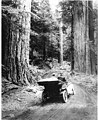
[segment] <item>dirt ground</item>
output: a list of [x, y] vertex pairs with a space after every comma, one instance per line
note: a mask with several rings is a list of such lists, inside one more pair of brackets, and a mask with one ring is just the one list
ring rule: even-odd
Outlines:
[[[28, 87], [18, 88], [19, 89], [14, 89], [8, 92], [2, 96], [2, 120], [97, 120], [97, 107], [98, 109], [97, 102], [97, 80], [96, 76], [88, 76], [80, 74], [76, 74], [74, 75], [69, 77], [69, 80], [74, 84], [75, 90], [75, 95], [74, 95], [69, 98], [67, 103], [62, 103], [64, 102], [60, 99], [48, 100], [43, 104], [42, 103], [42, 87], [32, 85]], [[45, 77], [48, 76], [49, 78], [53, 72], [50, 71]], [[59, 74], [58, 73], [57, 70], [55, 73]], [[62, 72], [65, 74], [66, 74], [64, 71]], [[68, 76], [67, 77], [68, 79]]]

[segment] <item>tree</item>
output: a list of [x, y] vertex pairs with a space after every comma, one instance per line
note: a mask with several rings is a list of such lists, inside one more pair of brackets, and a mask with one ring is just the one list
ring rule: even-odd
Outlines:
[[59, 34], [60, 38], [59, 36], [58, 46], [59, 52], [58, 57], [58, 61], [62, 66], [63, 64], [63, 25], [62, 14], [61, 10], [58, 10], [62, 7], [58, 6], [58, 8], [56, 10], [56, 15], [55, 16], [58, 24], [59, 30]]
[[94, 33], [94, 13], [95, 15], [92, 3], [92, 1], [88, 1], [88, 16], [89, 22], [88, 20], [89, 24], [88, 22], [89, 26], [89, 34], [90, 48], [90, 58], [91, 70], [91, 74], [96, 74], [96, 54], [95, 47], [94, 42], [95, 44]]
[[5, 17], [10, 20], [8, 28], [9, 28], [8, 33], [8, 44], [6, 45], [8, 52], [6, 60], [7, 67], [9, 68], [9, 78], [10, 76], [11, 81], [17, 84], [30, 84], [28, 83], [32, 81], [32, 74], [29, 68], [29, 48], [30, 32], [30, 28], [31, 10], [31, 0], [23, 0], [25, 1], [19, 0], [21, 1], [17, 0], [12, 4], [12, 8], [8, 7], [10, 9], [6, 10], [6, 6], [4, 10], [5, 13], [8, 12]]
[[[71, 62], [71, 68], [73, 71], [74, 67], [73, 68], [74, 64], [73, 66], [74, 62], [74, 56], [73, 41], [73, 37], [74, 39], [73, 34], [73, 9], [74, 1], [62, 1], [58, 4], [60, 5], [62, 10], [61, 9], [62, 13], [62, 19], [64, 24], [65, 30], [65, 34], [66, 36], [64, 40], [64, 43], [68, 43], [68, 42], [71, 44], [67, 44], [68, 46], [65, 52], [64, 56], [68, 56], [66, 57], [69, 58]], [[70, 33], [71, 34], [67, 33], [67, 28], [68, 30], [70, 25], [71, 31], [70, 29]], [[65, 44], [62, 46], [67, 46]], [[63, 31], [64, 33], [64, 30]], [[67, 54], [69, 55], [66, 55]]]
[[71, 42], [70, 46], [71, 60], [71, 66], [72, 70], [74, 69], [76, 71], [82, 72], [90, 74], [95, 74], [96, 72], [96, 52], [95, 48], [94, 31], [94, 12], [92, 4], [92, 1], [64, 1], [59, 3], [62, 9], [63, 13], [63, 18], [64, 24], [67, 24], [71, 26], [71, 31], [70, 38]]
[[96, 57], [97, 56], [96, 60], [97, 58], [96, 66], [97, 64], [96, 68], [97, 66], [97, 76], [98, 74], [98, 3], [97, 6], [95, 8], [96, 12], [95, 23], [95, 35], [96, 33], [95, 37], [96, 43], [95, 41], [96, 45], [96, 53], [97, 51], [96, 55], [97, 53]]
[[76, 7], [75, 5], [74, 11], [75, 9], [74, 14], [74, 69], [77, 71], [84, 72], [88, 74], [95, 74], [96, 71], [95, 66], [95, 60], [94, 43], [94, 37], [93, 20], [93, 13], [92, 2], [90, 1], [79, 1], [77, 5]]
[[[34, 31], [38, 33], [38, 36], [33, 36], [32, 34], [30, 44], [31, 46], [30, 57], [32, 56], [33, 50], [36, 50], [40, 55], [43, 60], [47, 60], [47, 58], [51, 58], [54, 57], [56, 58], [58, 50], [57, 45], [57, 27], [56, 23], [53, 18], [52, 15], [50, 8], [49, 1], [47, 0], [40, 0], [39, 2], [33, 1], [32, 4], [32, 11], [37, 13], [39, 17], [40, 15], [41, 19], [37, 20], [39, 19], [34, 20], [33, 16], [31, 19], [32, 23], [31, 21], [31, 27], [32, 31]], [[33, 59], [30, 61], [33, 61], [35, 57], [30, 58]], [[36, 8], [34, 8], [34, 5], [36, 5]]]
[[[49, 1], [43, 0], [39, 0], [41, 1], [36, 2], [38, 1], [33, 1], [32, 4], [32, 11], [36, 12], [41, 18], [41, 19], [34, 21], [34, 18], [31, 19], [32, 23], [31, 22], [31, 27], [32, 31], [36, 31], [38, 33], [39, 37], [39, 39], [36, 38], [35, 43], [37, 39], [38, 43], [34, 46], [36, 48], [32, 48], [34, 49], [32, 50], [37, 49], [37, 53], [38, 52], [42, 54], [43, 52], [43, 60], [47, 59], [47, 43], [48, 39], [47, 34], [48, 34], [50, 30], [49, 31], [49, 26], [51, 22], [51, 16], [50, 12]], [[31, 38], [31, 43], [34, 42], [33, 38], [32, 40]], [[34, 6], [34, 5], [36, 5], [35, 9]]]
[[62, 19], [60, 22], [60, 28], [59, 26], [60, 31], [59, 29], [60, 33], [60, 64], [63, 65], [63, 29], [62, 31], [63, 26]]

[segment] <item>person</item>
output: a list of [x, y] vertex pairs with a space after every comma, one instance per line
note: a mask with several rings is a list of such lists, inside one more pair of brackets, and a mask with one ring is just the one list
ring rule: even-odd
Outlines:
[[74, 86], [70, 81], [69, 83], [69, 79], [67, 75], [66, 78], [64, 77], [62, 73], [60, 73], [58, 77], [59, 80], [61, 80], [61, 84], [62, 82], [64, 89], [65, 87], [68, 93], [68, 95], [74, 95], [75, 93]]
[[75, 94], [74, 85], [70, 82], [68, 82], [67, 85], [67, 89], [68, 95], [74, 95]]
[[61, 72], [58, 76], [58, 79], [62, 81], [62, 82], [66, 82], [66, 80], [62, 73]]

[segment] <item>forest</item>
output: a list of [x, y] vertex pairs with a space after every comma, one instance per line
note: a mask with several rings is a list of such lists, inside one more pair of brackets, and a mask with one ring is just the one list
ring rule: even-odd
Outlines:
[[[26, 108], [33, 100], [32, 104], [35, 105], [34, 103], [39, 104], [40, 99], [40, 95], [36, 97], [35, 93], [43, 89], [38, 86], [37, 82], [41, 79], [51, 77], [54, 72], [57, 78], [60, 73], [62, 73], [64, 77], [76, 85], [76, 91], [80, 90], [81, 98], [84, 94], [81, 85], [86, 91], [85, 93], [86, 97], [94, 100], [90, 100], [94, 102], [93, 109], [88, 107], [86, 111], [90, 111], [89, 117], [87, 119], [83, 118], [83, 120], [97, 120], [96, 115], [96, 111], [97, 103], [96, 105], [97, 93], [97, 85], [98, 63], [98, 4], [88, 0], [78, 0], [80, 1], [72, 0], [73, 1], [65, 0], [61, 0], [56, 7], [55, 12], [52, 11], [51, 6], [49, 0], [2, 0], [1, 5], [1, 11], [2, 9], [1, 18], [1, 54], [1, 66], [2, 74], [1, 72], [2, 78], [1, 82], [2, 84], [2, 112], [2, 119], [7, 120], [10, 118], [13, 120], [19, 119], [28, 120], [29, 117], [26, 118], [20, 117], [18, 112]], [[34, 118], [30, 118], [30, 120], [39, 120], [38, 115]], [[54, 120], [56, 118], [52, 118], [49, 112], [50, 119]], [[60, 114], [57, 120], [60, 120]], [[28, 93], [24, 94], [23, 90]], [[46, 106], [45, 110], [50, 107]], [[92, 118], [91, 114], [95, 114]], [[93, 96], [92, 98], [86, 96]], [[81, 86], [77, 87], [77, 84]], [[91, 113], [92, 110], [95, 113]], [[46, 119], [42, 117], [42, 120]], [[17, 103], [17, 101], [20, 102], [22, 103]], [[32, 109], [36, 110], [34, 107]], [[37, 110], [40, 108], [38, 106]], [[8, 113], [5, 111], [10, 111]], [[72, 118], [67, 119], [72, 120]], [[19, 108], [16, 107], [19, 106]], [[41, 111], [40, 114], [41, 117]], [[80, 110], [80, 109], [75, 112]]]

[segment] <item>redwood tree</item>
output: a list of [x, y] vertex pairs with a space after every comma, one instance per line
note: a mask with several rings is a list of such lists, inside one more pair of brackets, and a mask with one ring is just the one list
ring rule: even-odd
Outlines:
[[[10, 78], [12, 82], [19, 84], [29, 84], [29, 83], [32, 79], [32, 74], [29, 68], [29, 47], [30, 31], [30, 27], [31, 11], [31, 0], [16, 0], [13, 4], [12, 8], [8, 10], [9, 14], [6, 16], [9, 18], [6, 19], [10, 19], [9, 28], [8, 34], [9, 34], [8, 40], [8, 44], [6, 45], [8, 52], [6, 60], [6, 65], [9, 69], [9, 78]], [[8, 16], [9, 15], [10, 15], [10, 17]]]
[[74, 69], [77, 71], [83, 72], [89, 74], [95, 74], [96, 69], [95, 68], [95, 60], [94, 43], [94, 37], [93, 20], [93, 14], [92, 1], [78, 1], [77, 4], [78, 5], [74, 7]]

